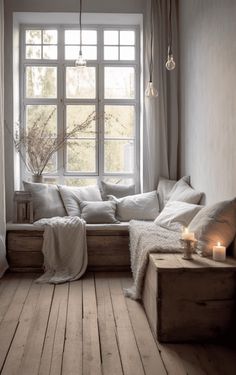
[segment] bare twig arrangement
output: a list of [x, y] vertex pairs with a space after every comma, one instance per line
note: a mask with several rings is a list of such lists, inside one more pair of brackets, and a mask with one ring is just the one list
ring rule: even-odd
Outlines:
[[54, 114], [56, 109], [55, 108], [43, 122], [42, 116], [39, 116], [29, 128], [19, 127], [19, 134], [16, 140], [14, 136], [15, 147], [28, 170], [34, 175], [41, 175], [53, 155], [66, 143], [68, 139], [72, 138], [79, 132], [86, 130], [92, 122], [96, 120], [96, 115], [94, 111], [81, 123], [77, 124], [73, 124], [73, 129], [67, 132], [56, 135], [49, 129], [48, 125]]

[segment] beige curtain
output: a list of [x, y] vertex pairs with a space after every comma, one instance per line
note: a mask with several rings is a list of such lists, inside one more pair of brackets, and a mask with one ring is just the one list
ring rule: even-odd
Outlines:
[[8, 267], [5, 255], [6, 254], [5, 247], [5, 233], [6, 229], [5, 220], [5, 185], [4, 162], [4, 11], [3, 0], [0, 0], [0, 278]]
[[[144, 23], [144, 49], [145, 53], [144, 72], [144, 87], [146, 87], [149, 77], [149, 65], [151, 52], [150, 48], [151, 26], [151, 14], [153, 18], [153, 27], [154, 31], [153, 40], [153, 82], [159, 93], [158, 97], [154, 99], [150, 99], [145, 97], [144, 102], [143, 156], [143, 190], [147, 191], [155, 189], [160, 175], [173, 179], [177, 178], [178, 147], [178, 83], [177, 28], [176, 0], [172, 0], [172, 8], [173, 52], [176, 63], [176, 68], [172, 71], [167, 71], [165, 64], [167, 58], [168, 40], [168, 20], [169, 0], [148, 0], [147, 5]], [[152, 6], [153, 11], [151, 12], [151, 1], [153, 1]]]

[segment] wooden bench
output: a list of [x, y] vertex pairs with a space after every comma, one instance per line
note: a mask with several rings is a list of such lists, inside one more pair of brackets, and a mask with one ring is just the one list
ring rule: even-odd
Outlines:
[[232, 258], [227, 258], [226, 262], [216, 262], [211, 259], [199, 257], [198, 255], [194, 255], [194, 261], [189, 261], [182, 259], [182, 254], [153, 254], [149, 256], [149, 263], [144, 283], [143, 296], [143, 303], [152, 331], [159, 341], [166, 342], [200, 341], [221, 338], [234, 330], [235, 326], [236, 290], [236, 260]]
[[[88, 263], [88, 268], [91, 270], [105, 270], [109, 271], [118, 270], [126, 270], [130, 269], [129, 242], [129, 234], [128, 230], [120, 229], [109, 229], [92, 230], [90, 229], [87, 233]], [[30, 271], [42, 271], [43, 263], [42, 245], [43, 243], [43, 230], [32, 230], [8, 229], [6, 239], [7, 257], [11, 271]]]

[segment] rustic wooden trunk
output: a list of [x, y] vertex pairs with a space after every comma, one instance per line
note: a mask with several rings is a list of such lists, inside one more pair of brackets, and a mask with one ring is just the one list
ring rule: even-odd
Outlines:
[[[88, 262], [88, 268], [91, 270], [128, 270], [130, 265], [129, 246], [129, 236], [128, 231], [120, 230], [91, 230], [87, 232]], [[42, 270], [43, 264], [43, 255], [41, 250], [43, 242], [43, 231], [12, 230], [8, 230], [6, 243], [7, 247], [7, 256], [11, 271], [38, 271]]]
[[202, 258], [196, 255], [193, 261], [183, 260], [181, 254], [154, 254], [149, 256], [149, 263], [144, 283], [143, 296], [143, 303], [151, 327], [158, 340], [162, 342], [173, 342], [194, 341], [211, 340], [225, 336], [235, 328], [235, 312], [236, 304], [235, 300], [236, 292], [236, 261], [232, 259], [222, 263], [214, 261], [210, 259]]

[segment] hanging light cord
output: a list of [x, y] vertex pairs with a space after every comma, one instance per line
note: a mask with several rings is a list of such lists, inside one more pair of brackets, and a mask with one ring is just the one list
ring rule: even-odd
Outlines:
[[82, 19], [82, 0], [80, 0], [80, 5], [79, 20], [80, 36], [80, 54], [82, 50], [82, 21], [81, 23]]
[[171, 56], [172, 52], [172, 0], [169, 0], [169, 53]]
[[150, 82], [152, 82], [153, 66], [153, 0], [151, 0], [150, 15], [151, 32], [151, 36], [150, 47], [151, 51], [150, 52], [150, 63], [149, 68], [150, 78]]

